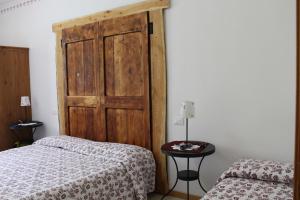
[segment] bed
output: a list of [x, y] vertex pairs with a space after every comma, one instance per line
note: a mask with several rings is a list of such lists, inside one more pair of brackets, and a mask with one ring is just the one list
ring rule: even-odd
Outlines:
[[250, 199], [257, 200], [293, 200], [293, 180], [294, 170], [293, 165], [286, 163], [281, 163], [273, 161], [268, 161], [248, 159], [243, 159], [233, 164], [227, 171], [222, 174], [217, 183], [215, 187], [206, 194], [202, 200], [246, 200]]
[[56, 136], [42, 139], [29, 146], [10, 150], [0, 153], [0, 200], [16, 200], [75, 199], [84, 199], [115, 200], [147, 199], [147, 193], [153, 192], [155, 187], [155, 163], [152, 152], [144, 148], [132, 145], [103, 142], [96, 142], [68, 136]]

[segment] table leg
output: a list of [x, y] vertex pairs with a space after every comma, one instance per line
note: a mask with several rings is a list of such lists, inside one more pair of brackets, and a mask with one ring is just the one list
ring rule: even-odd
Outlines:
[[[189, 170], [189, 158], [187, 158], [187, 176], [190, 177]], [[187, 182], [187, 200], [189, 200], [189, 179]]]
[[176, 161], [174, 157], [171, 156], [171, 157], [173, 160], [175, 164], [176, 168], [176, 177], [177, 175], [176, 180], [173, 186], [161, 199], [162, 200], [166, 197], [173, 191], [176, 186], [178, 182], [178, 174], [179, 170], [178, 172], [178, 166]]
[[203, 159], [204, 161], [205, 156], [203, 157], [202, 158], [199, 164], [198, 171], [198, 181], [201, 188], [206, 194], [207, 192], [207, 190], [205, 190], [201, 183], [200, 178], [200, 170]]

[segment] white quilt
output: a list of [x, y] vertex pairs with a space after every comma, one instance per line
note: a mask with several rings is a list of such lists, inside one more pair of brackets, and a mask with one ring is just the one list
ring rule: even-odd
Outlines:
[[69, 199], [75, 200], [88, 199], [115, 200], [147, 199], [147, 193], [153, 192], [155, 184], [155, 163], [151, 152], [143, 148], [131, 145], [108, 143], [102, 143], [65, 136], [60, 136], [56, 137], [50, 137], [37, 141], [34, 145], [5, 151], [0, 153], [0, 200], [24, 200]]

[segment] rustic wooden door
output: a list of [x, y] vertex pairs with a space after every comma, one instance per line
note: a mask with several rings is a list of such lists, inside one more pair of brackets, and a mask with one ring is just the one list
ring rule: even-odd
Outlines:
[[151, 149], [150, 116], [149, 84], [150, 79], [149, 58], [149, 45], [148, 22], [148, 16], [146, 12], [119, 18], [107, 20], [100, 22], [99, 31], [100, 66], [101, 82], [100, 92], [101, 106], [101, 117], [104, 131], [108, 141], [113, 142], [133, 144]]
[[104, 141], [133, 144], [151, 149], [150, 116], [150, 88], [149, 49], [148, 16], [147, 12], [108, 20], [95, 23], [63, 30], [62, 41], [65, 66], [65, 90], [66, 130], [68, 135], [100, 141]]
[[71, 28], [63, 30], [62, 37], [63, 53], [65, 65], [65, 103], [66, 133], [67, 135], [99, 141], [106, 141], [106, 137], [102, 129], [101, 120], [99, 119], [100, 113], [100, 106], [99, 101], [100, 87], [99, 76], [100, 78], [99, 67], [99, 46], [97, 36], [98, 38], [98, 23], [94, 23], [78, 27]]

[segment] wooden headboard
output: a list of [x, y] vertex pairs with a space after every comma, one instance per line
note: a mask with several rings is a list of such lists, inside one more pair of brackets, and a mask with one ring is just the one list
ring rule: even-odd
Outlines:
[[106, 141], [138, 145], [152, 150], [156, 161], [157, 169], [156, 187], [158, 192], [166, 192], [168, 189], [166, 159], [160, 152], [161, 145], [165, 143], [166, 135], [166, 72], [164, 30], [163, 9], [169, 7], [169, 0], [149, 0], [140, 3], [64, 22], [53, 25], [53, 31], [56, 32], [57, 40], [56, 54], [57, 62], [57, 74], [60, 132], [67, 135], [99, 141]]
[[132, 144], [151, 149], [150, 118], [150, 74], [148, 44], [148, 14], [144, 11], [143, 13], [117, 18], [106, 20], [99, 23], [93, 23], [63, 30], [62, 40], [63, 48], [63, 57], [65, 61], [65, 78], [66, 82], [65, 93], [66, 103], [65, 101], [66, 134], [76, 137], [80, 137], [100, 141], [105, 141]]

